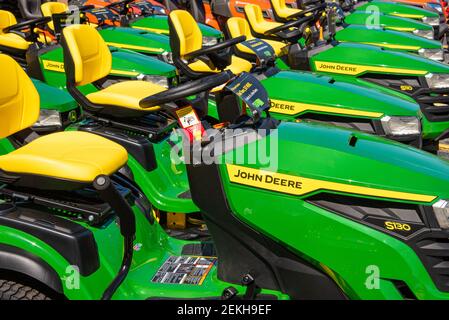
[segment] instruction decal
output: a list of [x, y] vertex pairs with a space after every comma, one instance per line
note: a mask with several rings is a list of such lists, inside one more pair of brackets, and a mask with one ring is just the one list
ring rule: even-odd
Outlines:
[[177, 284], [202, 285], [209, 272], [212, 268], [216, 261], [216, 258], [211, 257], [191, 256], [170, 256], [159, 269], [151, 281], [154, 283]]

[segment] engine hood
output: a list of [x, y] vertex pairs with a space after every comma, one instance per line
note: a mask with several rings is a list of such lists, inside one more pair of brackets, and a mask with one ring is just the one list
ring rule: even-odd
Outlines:
[[376, 46], [351, 43], [340, 43], [334, 47], [315, 55], [311, 59], [311, 65], [313, 70], [317, 71], [359, 76], [365, 73], [379, 73], [423, 76], [429, 73], [449, 73], [449, 65], [448, 65], [422, 57], [417, 54], [388, 50]]
[[[326, 111], [320, 109], [320, 106], [330, 107], [334, 108], [332, 112], [363, 117], [378, 118], [384, 115], [396, 116], [417, 116], [419, 112], [419, 107], [416, 103], [388, 94], [383, 90], [356, 85], [348, 81], [340, 80], [336, 80], [332, 77], [304, 72], [288, 71], [282, 71], [275, 75], [262, 81], [269, 94], [272, 104], [271, 112], [283, 114], [297, 115], [302, 112], [293, 112], [303, 110], [302, 113], [309, 111]], [[289, 101], [294, 108], [287, 109], [279, 107], [280, 104], [288, 105]], [[308, 104], [308, 106], [295, 105], [294, 103]]]
[[348, 24], [359, 25], [365, 26], [368, 21], [378, 22], [380, 27], [387, 28], [397, 28], [398, 31], [428, 30], [431, 31], [433, 30], [432, 26], [424, 23], [417, 20], [382, 14], [374, 17], [373, 18], [372, 14], [360, 11], [355, 11], [355, 12], [345, 17], [344, 22]]
[[442, 45], [439, 41], [431, 40], [409, 33], [390, 30], [376, 29], [358, 25], [352, 25], [337, 32], [335, 36], [335, 40], [342, 42], [351, 42], [369, 44], [382, 47], [387, 49], [409, 51], [417, 52], [420, 49], [442, 49]]
[[[328, 189], [328, 182], [337, 183], [340, 187], [331, 191], [344, 193], [354, 187], [360, 187], [369, 188], [370, 192], [363, 194], [352, 191], [346, 192], [371, 197], [389, 198], [411, 202], [433, 203], [439, 198], [449, 198], [449, 163], [430, 154], [407, 146], [378, 137], [357, 132], [314, 123], [282, 123], [276, 132], [265, 138], [270, 146], [270, 139], [278, 139], [278, 149], [270, 148], [278, 156], [272, 159], [270, 169], [265, 169], [261, 164], [236, 164], [237, 168], [247, 168], [254, 169], [253, 174], [263, 170], [267, 170], [271, 173], [281, 174], [283, 178], [294, 180], [298, 178], [307, 178], [297, 196], [303, 197]], [[388, 195], [388, 191], [411, 194], [419, 197], [407, 199], [402, 199]], [[229, 164], [222, 166], [222, 173], [227, 171], [228, 179], [231, 175], [238, 176], [238, 170], [229, 173]], [[254, 142], [236, 149], [231, 152], [242, 152], [241, 148], [246, 149], [253, 147]], [[306, 192], [312, 182], [314, 192]], [[356, 137], [356, 141], [350, 145], [350, 141], [352, 137]], [[238, 184], [246, 184], [245, 181], [239, 181]], [[251, 186], [258, 187], [257, 183], [251, 184]], [[273, 170], [273, 163], [277, 164]]]

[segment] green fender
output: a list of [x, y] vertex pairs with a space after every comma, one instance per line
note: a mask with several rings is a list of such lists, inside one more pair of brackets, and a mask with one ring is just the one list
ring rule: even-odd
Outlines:
[[[138, 19], [130, 23], [130, 26], [133, 28], [169, 35], [169, 31], [168, 16], [162, 15], [154, 15]], [[203, 37], [212, 37], [220, 39], [223, 38], [222, 32], [214, 28], [201, 23], [197, 23], [202, 33]]]
[[[129, 50], [115, 48], [111, 48], [112, 56], [112, 69], [110, 75], [116, 77], [134, 79], [141, 74], [146, 75], [153, 75], [164, 76], [168, 78], [173, 78], [177, 75], [175, 67], [152, 57]], [[66, 84], [63, 61], [63, 51], [61, 46], [55, 46], [54, 49], [40, 55], [39, 58], [45, 82], [56, 87], [64, 88]]]
[[412, 19], [393, 16], [382, 14], [375, 16], [371, 14], [359, 11], [355, 11], [344, 18], [344, 23], [352, 25], [361, 25], [366, 26], [374, 23], [378, 23], [380, 27], [387, 29], [400, 31], [413, 32], [414, 30], [418, 30], [433, 31], [432, 26], [422, 22]]
[[402, 17], [422, 20], [423, 17], [434, 18], [440, 18], [438, 13], [427, 10], [413, 6], [403, 4], [394, 2], [380, 1], [372, 1], [355, 8], [355, 11], [362, 11], [370, 13], [375, 6], [379, 12], [384, 14], [398, 16]]
[[67, 91], [57, 89], [46, 84], [41, 81], [34, 79], [31, 80], [39, 93], [40, 97], [40, 109], [56, 110], [62, 113], [68, 111], [77, 109], [78, 107], [77, 103]]
[[171, 51], [169, 40], [167, 36], [132, 28], [116, 27], [109, 27], [99, 31], [102, 37], [107, 43], [108, 45], [127, 49], [147, 54], [156, 55]]
[[424, 38], [413, 34], [396, 31], [380, 29], [381, 28], [371, 28], [359, 25], [351, 25], [337, 32], [335, 36], [335, 39], [340, 42], [350, 42], [368, 44], [381, 47], [387, 49], [409, 51], [416, 52], [420, 49], [441, 49], [442, 47], [441, 42]]

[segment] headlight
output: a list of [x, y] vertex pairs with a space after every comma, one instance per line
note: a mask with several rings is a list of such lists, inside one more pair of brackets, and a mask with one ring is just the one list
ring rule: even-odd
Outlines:
[[413, 33], [414, 34], [418, 36], [426, 38], [432, 40], [434, 39], [434, 31], [432, 30], [414, 30]]
[[169, 64], [173, 64], [174, 63], [173, 60], [173, 56], [172, 52], [168, 52], [166, 51], [161, 54], [161, 56], [162, 60], [167, 63]]
[[423, 17], [422, 20], [423, 22], [432, 26], [438, 26], [440, 23], [440, 17]]
[[161, 76], [145, 75], [142, 74], [137, 77], [138, 80], [148, 81], [146, 82], [151, 82], [160, 86], [162, 86], [166, 88], [170, 87], [169, 86], [168, 78], [164, 76]]
[[33, 128], [54, 127], [62, 127], [62, 122], [61, 117], [59, 111], [55, 110], [53, 110], [41, 109], [38, 121], [33, 125]]
[[443, 49], [419, 49], [418, 51], [419, 55], [420, 55], [426, 58], [438, 61], [443, 61], [444, 59], [444, 54]]
[[428, 86], [433, 89], [445, 88], [449, 88], [449, 74], [434, 74], [430, 73], [425, 76]]
[[218, 38], [214, 37], [207, 37], [203, 36], [203, 40], [202, 45], [205, 46], [212, 46], [218, 44]]
[[434, 212], [437, 220], [439, 224], [442, 229], [449, 229], [449, 204], [447, 200], [440, 200], [434, 204], [433, 207]]
[[419, 119], [416, 117], [411, 117], [407, 116], [403, 117], [396, 116], [390, 117], [391, 116], [386, 116], [381, 119], [382, 126], [386, 134], [390, 136], [419, 135], [421, 132]]

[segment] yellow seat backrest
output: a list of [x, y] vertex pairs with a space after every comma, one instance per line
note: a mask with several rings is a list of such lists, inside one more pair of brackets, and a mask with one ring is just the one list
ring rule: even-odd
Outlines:
[[285, 0], [271, 0], [271, 4], [274, 11], [279, 17], [284, 18], [288, 18], [289, 15], [299, 12], [301, 12], [301, 10], [299, 9], [295, 9], [287, 7], [286, 2]]
[[30, 79], [16, 61], [4, 54], [0, 54], [0, 67], [1, 71], [0, 76], [0, 138], [4, 138], [16, 133], [33, 125], [38, 120], [40, 107], [40, 99], [38, 93]]
[[72, 25], [63, 29], [63, 40], [70, 53], [70, 56], [73, 62], [73, 79], [75, 86], [79, 86], [89, 84], [105, 77], [110, 73], [112, 66], [112, 56], [107, 45], [99, 33], [94, 27], [87, 25]]
[[256, 33], [263, 34], [267, 31], [274, 28], [283, 25], [280, 23], [268, 21], [264, 19], [262, 10], [259, 5], [251, 4], [247, 4], [244, 8], [245, 14], [251, 27]]
[[243, 18], [239, 17], [233, 17], [227, 20], [227, 28], [230, 34], [230, 38], [235, 38], [241, 36], [246, 36], [246, 40], [251, 40], [255, 38], [251, 33], [250, 27], [248, 22]]
[[177, 37], [179, 40], [179, 53], [181, 57], [185, 56], [185, 55], [200, 49], [202, 48], [202, 33], [197, 23], [194, 19], [190, 13], [184, 10], [174, 10], [169, 15], [171, 22], [176, 31]]
[[13, 25], [17, 24], [17, 21], [15, 17], [11, 12], [3, 10], [0, 10], [0, 34], [4, 33], [3, 32], [3, 29]]
[[[41, 10], [44, 17], [52, 17], [54, 13], [55, 14], [58, 14], [66, 12], [68, 10], [68, 6], [64, 3], [58, 2], [46, 2], [41, 5]], [[48, 27], [52, 30], [54, 30], [54, 24], [51, 20], [48, 24]]]

